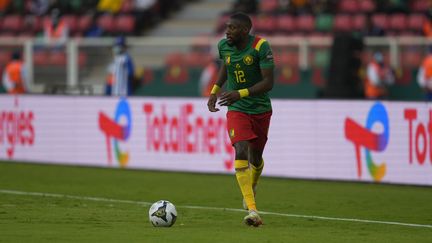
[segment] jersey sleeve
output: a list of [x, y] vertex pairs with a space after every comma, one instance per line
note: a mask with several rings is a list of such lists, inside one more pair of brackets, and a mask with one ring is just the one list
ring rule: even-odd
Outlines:
[[258, 51], [259, 60], [259, 64], [261, 68], [270, 68], [274, 67], [274, 60], [271, 48], [267, 40], [264, 42], [263, 42]]

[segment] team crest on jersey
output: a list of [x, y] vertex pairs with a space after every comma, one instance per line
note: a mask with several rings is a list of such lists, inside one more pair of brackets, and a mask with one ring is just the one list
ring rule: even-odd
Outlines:
[[230, 57], [230, 56], [226, 56], [226, 57], [225, 61], [228, 66], [231, 62]]
[[250, 65], [253, 64], [253, 57], [251, 55], [247, 55], [243, 57], [243, 61], [246, 65]]
[[233, 128], [229, 130], [229, 136], [232, 138], [234, 138], [235, 134], [235, 132]]

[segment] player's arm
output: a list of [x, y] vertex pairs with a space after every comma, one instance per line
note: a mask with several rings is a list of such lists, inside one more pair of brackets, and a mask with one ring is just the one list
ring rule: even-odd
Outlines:
[[263, 77], [262, 81], [261, 81], [250, 87], [244, 89], [225, 92], [220, 96], [220, 100], [218, 104], [222, 106], [228, 106], [239, 100], [244, 97], [249, 96], [257, 95], [265, 93], [269, 91], [273, 88], [274, 80], [273, 67], [268, 67], [270, 68], [261, 68], [261, 72]]
[[274, 81], [274, 63], [272, 51], [268, 42], [264, 41], [259, 49], [258, 53], [260, 61], [260, 70], [263, 78], [262, 80], [246, 90], [239, 90], [241, 97], [247, 96], [252, 95], [250, 96], [259, 95], [268, 92], [273, 89]]
[[274, 79], [274, 71], [273, 67], [268, 67], [270, 68], [261, 68], [261, 72], [263, 77], [263, 80], [248, 88], [248, 94], [252, 96], [262, 94], [268, 92], [273, 89]]
[[225, 64], [222, 64], [220, 70], [219, 68], [218, 78], [216, 81], [214, 86], [213, 87], [207, 103], [209, 111], [214, 112], [220, 111], [219, 110], [219, 109], [215, 107], [217, 99], [217, 94], [219, 90], [225, 83], [227, 79], [227, 70]]

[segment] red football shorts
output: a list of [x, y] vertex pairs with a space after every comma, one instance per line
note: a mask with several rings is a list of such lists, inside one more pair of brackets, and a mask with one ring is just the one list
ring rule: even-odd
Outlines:
[[249, 141], [254, 148], [264, 150], [265, 145], [267, 141], [267, 137], [269, 128], [272, 111], [267, 112], [259, 114], [249, 114], [241, 112], [235, 111], [227, 111], [227, 127], [229, 136], [232, 144], [241, 141]]

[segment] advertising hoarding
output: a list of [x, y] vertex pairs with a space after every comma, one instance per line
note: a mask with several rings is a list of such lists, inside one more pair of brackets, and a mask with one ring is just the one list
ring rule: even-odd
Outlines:
[[[234, 152], [226, 130], [225, 108], [215, 114], [208, 111], [205, 98], [171, 98], [141, 97], [127, 99], [112, 97], [34, 96], [5, 96], [0, 96], [0, 159], [5, 160], [110, 167], [213, 173], [233, 173]], [[432, 185], [432, 113], [427, 103], [417, 102], [339, 101], [320, 100], [300, 101], [274, 99], [273, 112], [268, 141], [264, 154], [265, 164], [263, 175], [296, 178], [342, 180], [427, 185]]]

